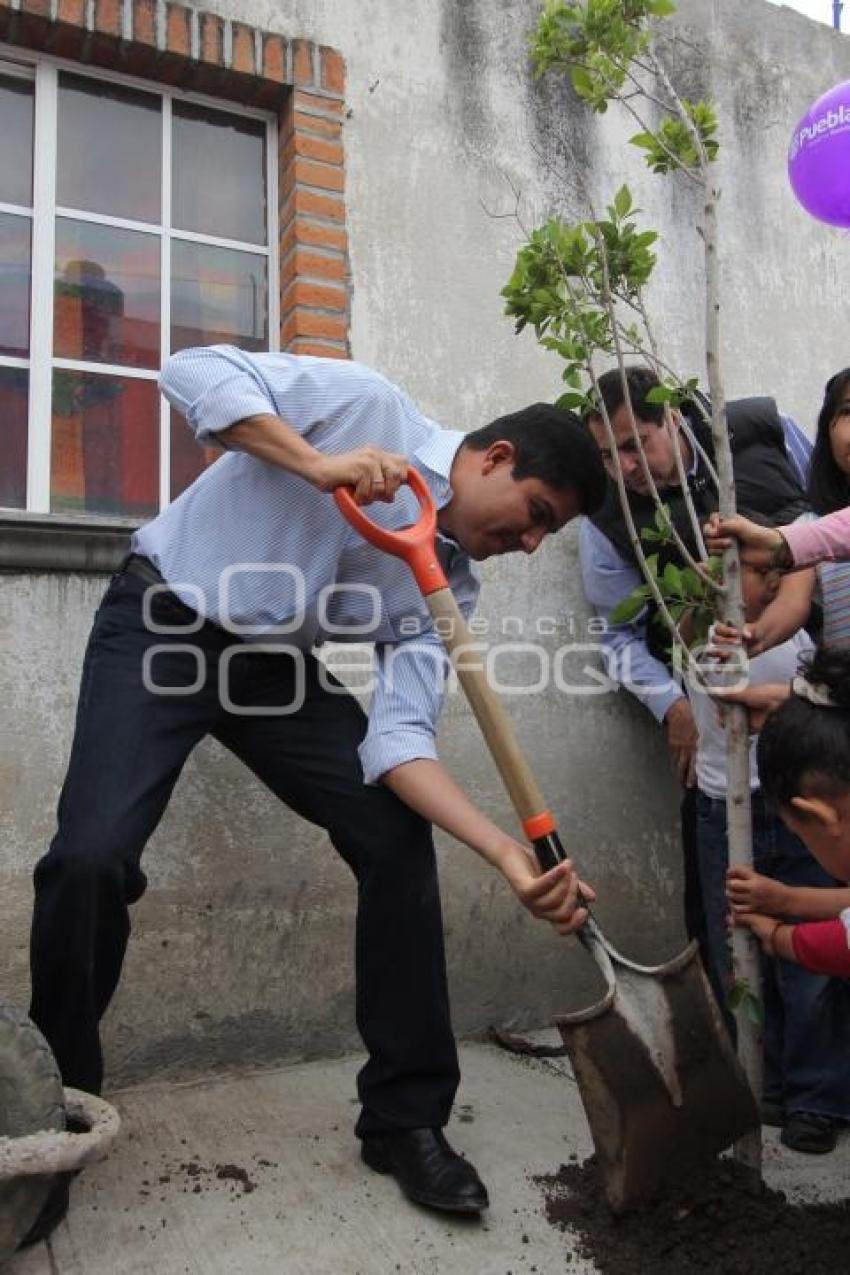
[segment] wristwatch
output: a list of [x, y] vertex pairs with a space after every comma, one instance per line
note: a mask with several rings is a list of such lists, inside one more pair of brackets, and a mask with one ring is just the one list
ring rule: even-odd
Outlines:
[[781, 571], [788, 571], [794, 567], [794, 559], [789, 544], [779, 532], [779, 542], [774, 549], [772, 557], [772, 566]]

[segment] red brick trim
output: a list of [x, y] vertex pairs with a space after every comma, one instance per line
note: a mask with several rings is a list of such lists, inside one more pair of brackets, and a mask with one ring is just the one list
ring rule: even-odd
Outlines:
[[[344, 357], [348, 351], [348, 268], [342, 135], [343, 93], [313, 82], [290, 92], [281, 121], [280, 167], [281, 279], [282, 344], [295, 352]], [[311, 68], [324, 75], [322, 58], [311, 48]], [[307, 60], [302, 41], [300, 54], [303, 65]]]
[[298, 38], [293, 39], [166, 0], [0, 0], [0, 40], [81, 62], [277, 112], [279, 123], [279, 230], [281, 346], [294, 352], [349, 357], [350, 279], [344, 195], [345, 177], [342, 125], [344, 116], [345, 64], [338, 51]]

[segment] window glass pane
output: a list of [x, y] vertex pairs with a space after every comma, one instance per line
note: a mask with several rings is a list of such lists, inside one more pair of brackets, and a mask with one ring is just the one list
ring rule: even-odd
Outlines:
[[266, 244], [265, 144], [266, 126], [261, 122], [176, 102], [173, 107], [173, 147], [172, 170], [173, 205], [172, 224], [177, 229], [258, 244]]
[[218, 343], [231, 343], [248, 350], [268, 349], [267, 286], [267, 258], [255, 254], [177, 240], [172, 240], [172, 287], [171, 352], [190, 346]]
[[133, 378], [116, 378], [100, 374], [55, 370], [53, 377], [53, 400], [51, 466], [51, 509], [106, 514], [147, 516], [157, 512], [159, 481], [159, 399], [156, 381]]
[[204, 470], [221, 457], [222, 453], [220, 448], [200, 446], [182, 414], [172, 408], [170, 415], [170, 500], [176, 499]]
[[2, 123], [0, 130], [0, 201], [31, 206], [32, 198], [33, 113], [33, 100], [34, 86], [32, 82], [10, 77], [0, 76], [0, 119]]
[[28, 372], [24, 369], [0, 367], [0, 506], [22, 509], [26, 506], [27, 435], [28, 401]]
[[160, 222], [161, 201], [161, 98], [104, 82], [62, 73], [59, 80], [57, 204], [139, 221]]
[[54, 356], [156, 369], [160, 361], [160, 237], [155, 235], [58, 218], [56, 225]]
[[0, 353], [25, 358], [29, 351], [31, 261], [31, 218], [0, 213]]

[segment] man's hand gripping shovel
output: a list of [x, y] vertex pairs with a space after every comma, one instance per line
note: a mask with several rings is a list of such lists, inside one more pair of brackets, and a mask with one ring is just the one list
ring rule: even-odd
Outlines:
[[[693, 942], [677, 957], [658, 966], [642, 966], [619, 954], [591, 916], [577, 936], [604, 976], [607, 989], [599, 1003], [555, 1019], [572, 1062], [612, 1209], [618, 1212], [655, 1197], [701, 1167], [759, 1123], [758, 1108], [720, 1017]], [[440, 565], [435, 549], [436, 511], [428, 486], [416, 470], [410, 467], [407, 478], [422, 510], [416, 525], [394, 533], [376, 525], [355, 502], [349, 488], [338, 488], [333, 495], [346, 520], [372, 545], [407, 562], [426, 601], [528, 839], [543, 871], [566, 859], [552, 815], [517, 742], [511, 724], [479, 664], [463, 664], [463, 648], [473, 641]]]

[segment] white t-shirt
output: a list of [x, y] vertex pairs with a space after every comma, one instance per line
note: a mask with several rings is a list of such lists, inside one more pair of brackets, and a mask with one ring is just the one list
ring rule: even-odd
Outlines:
[[[694, 689], [690, 696], [699, 738], [698, 742], [696, 766], [698, 788], [710, 798], [725, 799], [727, 786], [726, 773], [726, 744], [725, 729], [720, 723], [716, 701], [700, 689]], [[800, 630], [787, 641], [751, 659], [749, 664], [750, 684], [787, 683], [797, 674], [800, 655], [813, 649], [814, 645], [806, 630]], [[756, 759], [757, 737], [753, 735], [750, 746], [750, 791], [758, 791], [759, 783]]]
[[848, 947], [850, 947], [850, 908], [846, 908], [840, 912], [839, 917], [845, 929], [847, 936]]

